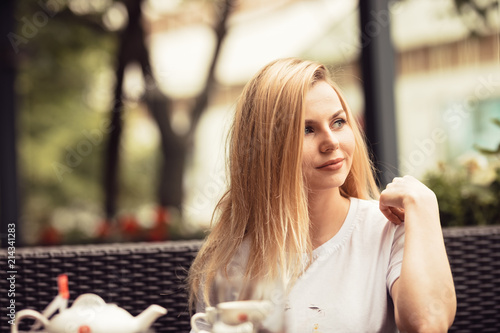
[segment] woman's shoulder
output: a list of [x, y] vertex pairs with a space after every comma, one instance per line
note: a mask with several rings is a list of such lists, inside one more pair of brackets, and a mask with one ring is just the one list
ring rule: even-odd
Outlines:
[[356, 216], [367, 217], [377, 219], [387, 220], [380, 210], [379, 207], [379, 201], [374, 199], [363, 199], [351, 197], [351, 203], [356, 205]]
[[396, 226], [388, 220], [380, 210], [379, 207], [379, 201], [372, 199], [367, 199], [351, 198], [351, 204], [355, 203], [356, 207], [356, 211], [355, 216], [356, 221], [355, 223], [364, 230], [374, 228], [382, 230], [385, 229], [394, 230]]

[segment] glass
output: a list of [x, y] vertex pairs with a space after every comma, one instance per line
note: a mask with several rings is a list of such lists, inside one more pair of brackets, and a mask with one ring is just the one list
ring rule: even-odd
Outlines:
[[211, 333], [285, 333], [284, 320], [284, 289], [281, 281], [257, 280], [249, 281], [243, 278], [242, 269], [234, 268], [228, 270], [227, 275], [221, 271], [215, 278], [213, 299], [214, 307], [207, 307], [204, 313], [195, 314], [192, 318], [191, 323], [195, 332], [207, 332], [199, 328], [199, 319], [203, 319], [211, 328]]

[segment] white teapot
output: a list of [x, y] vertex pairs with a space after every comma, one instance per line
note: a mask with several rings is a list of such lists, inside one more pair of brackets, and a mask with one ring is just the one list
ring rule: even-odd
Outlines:
[[12, 325], [12, 333], [18, 333], [17, 324], [24, 318], [33, 318], [41, 322], [45, 329], [49, 333], [137, 333], [147, 331], [154, 321], [167, 313], [166, 309], [157, 305], [151, 305], [139, 315], [134, 317], [128, 312], [114, 304], [106, 304], [102, 298], [94, 294], [84, 294], [77, 297], [70, 308], [63, 309], [59, 309], [59, 313], [49, 320], [49, 318], [36, 311], [28, 309], [22, 310], [17, 313], [14, 325]]

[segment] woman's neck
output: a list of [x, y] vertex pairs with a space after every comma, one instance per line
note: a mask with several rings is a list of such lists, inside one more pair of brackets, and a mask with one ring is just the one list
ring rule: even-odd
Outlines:
[[308, 199], [310, 223], [310, 230], [313, 248], [317, 248], [330, 239], [340, 230], [344, 222], [348, 212], [350, 204], [350, 200], [340, 195], [339, 188], [333, 188], [331, 189], [314, 193], [310, 193]]

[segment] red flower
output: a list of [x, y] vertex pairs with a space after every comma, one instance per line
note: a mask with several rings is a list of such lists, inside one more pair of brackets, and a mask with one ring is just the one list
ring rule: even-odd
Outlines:
[[50, 224], [49, 226], [45, 226], [42, 230], [40, 237], [40, 242], [38, 242], [42, 245], [57, 245], [61, 243], [62, 237], [59, 231], [52, 226]]
[[156, 212], [156, 217], [155, 224], [158, 225], [165, 224], [169, 224], [170, 222], [171, 217], [170, 213], [166, 208], [162, 206], [158, 206]]
[[101, 221], [101, 222], [97, 228], [97, 237], [102, 239], [107, 238], [110, 236], [111, 232], [111, 224], [109, 220], [105, 219]]
[[139, 231], [140, 227], [138, 222], [136, 218], [132, 215], [127, 215], [129, 216], [125, 216], [120, 219], [120, 227], [123, 234], [131, 236], [136, 236]]

